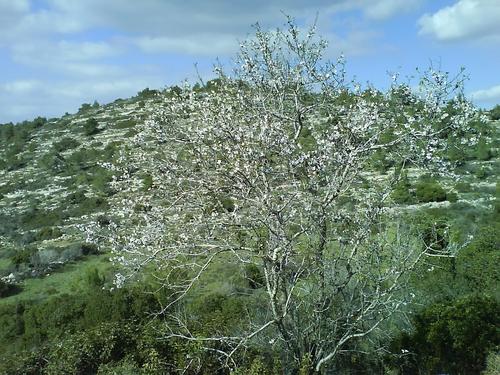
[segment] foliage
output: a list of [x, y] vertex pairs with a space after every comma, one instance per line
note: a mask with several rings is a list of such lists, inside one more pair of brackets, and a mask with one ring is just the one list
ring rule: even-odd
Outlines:
[[491, 149], [488, 146], [484, 138], [481, 138], [478, 143], [477, 145], [476, 152], [476, 158], [479, 160], [486, 161], [491, 159], [492, 155]]
[[492, 108], [489, 112], [490, 118], [493, 120], [500, 120], [500, 104]]
[[20, 287], [17, 285], [9, 283], [7, 283], [2, 280], [0, 280], [0, 298], [7, 297], [14, 294], [18, 293], [20, 291]]
[[488, 355], [487, 359], [486, 368], [484, 372], [482, 372], [482, 375], [494, 375], [500, 373], [500, 353], [496, 352], [493, 352]]
[[50, 239], [54, 239], [59, 237], [63, 234], [61, 230], [59, 228], [55, 227], [43, 227], [43, 228], [39, 230], [36, 236], [36, 240], [41, 241]]
[[476, 235], [476, 239], [460, 252], [457, 261], [457, 270], [465, 282], [469, 290], [500, 297], [498, 293], [498, 287], [500, 279], [500, 270], [498, 266], [500, 263], [500, 240], [498, 234], [500, 230], [500, 225], [496, 222], [482, 227]]
[[85, 103], [83, 103], [80, 107], [78, 111], [80, 114], [86, 113], [92, 110], [93, 109], [99, 108], [99, 103], [96, 101], [95, 100], [93, 104]]
[[83, 130], [85, 135], [90, 136], [95, 134], [99, 132], [98, 125], [99, 125], [96, 119], [94, 118], [90, 118], [84, 123], [83, 128]]
[[[310, 59], [303, 71], [296, 51], [321, 41], [298, 34], [305, 44], [289, 47], [263, 31], [254, 41], [264, 50], [241, 56], [236, 73], [218, 71], [218, 78], [192, 88], [175, 86], [163, 91], [145, 89], [135, 97], [104, 105], [84, 104], [79, 113], [58, 119], [37, 118], [15, 124], [0, 124], [0, 255], [0, 293], [0, 374], [78, 373], [129, 374], [253, 374], [312, 373], [320, 355], [342, 340], [342, 334], [365, 332], [377, 321], [360, 313], [364, 300], [377, 302], [376, 287], [379, 279], [403, 269], [396, 289], [379, 284], [399, 306], [379, 309], [385, 320], [366, 335], [348, 339], [319, 371], [360, 374], [430, 372], [458, 367], [463, 348], [446, 348], [433, 337], [422, 343], [417, 333], [437, 332], [458, 342], [466, 340], [457, 333], [458, 322], [487, 309], [484, 300], [498, 302], [500, 189], [492, 187], [498, 168], [498, 122], [470, 121], [468, 104], [448, 90], [462, 79], [433, 71], [422, 77], [431, 98], [436, 94], [443, 100], [429, 104], [423, 94], [426, 88], [412, 91], [413, 84], [399, 84], [397, 78], [385, 93], [372, 88], [362, 89], [344, 79], [343, 60], [336, 62], [337, 85], [310, 83]], [[145, 254], [148, 261], [111, 271], [107, 242], [89, 243], [74, 228], [93, 219], [103, 235], [111, 235], [115, 248], [136, 241], [154, 251], [156, 239], [167, 249], [175, 249], [176, 241], [191, 246], [165, 262], [164, 252]], [[322, 213], [316, 203], [309, 212], [303, 208], [334, 184], [325, 175], [340, 181], [343, 160], [360, 173], [347, 173], [341, 190], [325, 214], [328, 231], [321, 232]], [[487, 355], [487, 374], [497, 373], [498, 349], [490, 340], [477, 338], [471, 363]], [[458, 198], [450, 186], [460, 193], [460, 202], [449, 204], [418, 204], [415, 185], [424, 183], [432, 203], [440, 189], [428, 185], [438, 184], [450, 203]], [[273, 319], [269, 274], [280, 282], [275, 305], [287, 314], [256, 332]], [[335, 175], [321, 165], [321, 157], [329, 161], [328, 141], [340, 152]], [[373, 134], [375, 150], [358, 153], [357, 144]], [[254, 176], [246, 196], [236, 189], [241, 176]], [[406, 281], [414, 264], [401, 265], [398, 249], [412, 254], [416, 269]], [[429, 316], [413, 327], [393, 313], [402, 311], [410, 317]], [[360, 123], [372, 113], [371, 133], [358, 132]], [[319, 58], [315, 75], [320, 78], [332, 69]], [[131, 208], [131, 215], [120, 222], [120, 203]], [[271, 244], [293, 238], [278, 250], [274, 261]], [[141, 280], [116, 290], [122, 277]], [[414, 180], [429, 170], [448, 174]], [[286, 224], [272, 223], [281, 207]], [[388, 353], [391, 336], [400, 337]], [[128, 263], [134, 256], [116, 252]], [[295, 125], [302, 126], [294, 146]], [[242, 131], [253, 127], [262, 137]], [[401, 135], [411, 152], [398, 144]], [[149, 285], [141, 278], [154, 272]], [[369, 206], [383, 213], [374, 218]], [[411, 138], [403, 128], [409, 126], [415, 134]], [[90, 137], [82, 136], [88, 121]], [[268, 178], [269, 189], [257, 178]], [[118, 170], [102, 168], [112, 162]], [[324, 252], [317, 251], [326, 237]], [[402, 336], [411, 344], [400, 345]], [[264, 63], [268, 72], [257, 69]]]
[[[217, 67], [218, 76], [207, 89], [200, 85], [164, 96], [162, 105], [150, 120], [139, 126], [135, 146], [122, 149], [121, 157], [109, 165], [115, 176], [112, 187], [123, 198], [115, 200], [113, 216], [120, 219], [99, 231], [97, 223], [90, 223], [88, 234], [96, 242], [108, 241], [123, 269], [114, 280], [119, 288], [126, 279], [158, 270], [172, 293], [172, 301], [180, 305], [171, 337], [180, 337], [213, 351], [213, 344], [226, 356], [222, 364], [229, 365], [239, 349], [250, 347], [260, 340], [279, 343], [276, 349], [289, 359], [289, 370], [298, 370], [307, 357], [315, 371], [331, 367], [361, 339], [374, 334], [383, 322], [401, 309], [410, 297], [405, 291], [406, 276], [426, 254], [446, 253], [448, 242], [440, 239], [442, 228], [427, 234], [429, 245], [422, 249], [411, 230], [402, 223], [396, 210], [392, 210], [390, 197], [401, 177], [374, 179], [360, 188], [363, 173], [380, 153], [394, 165], [408, 165], [434, 172], [448, 171], [451, 165], [445, 158], [448, 137], [460, 135], [465, 143], [473, 143], [475, 130], [468, 126], [476, 113], [460, 92], [461, 80], [433, 70], [423, 74], [418, 92], [413, 92], [410, 85], [394, 82], [386, 93], [370, 89], [363, 92], [345, 80], [344, 61], [325, 62], [321, 59], [327, 43], [315, 37], [314, 29], [303, 34], [290, 20], [285, 31], [265, 32], [257, 26], [255, 38], [242, 44], [236, 69], [230, 75]], [[268, 298], [258, 306], [263, 311], [244, 320], [229, 320], [238, 330], [220, 326], [229, 315], [242, 316], [240, 299], [209, 292], [202, 304], [211, 307], [212, 315], [198, 317], [201, 326], [193, 329], [183, 320], [182, 301], [189, 301], [197, 284], [222, 259], [262, 270], [264, 288], [253, 289], [257, 295]], [[421, 181], [416, 187], [416, 198], [422, 202], [446, 200], [446, 191], [435, 181]], [[144, 192], [143, 175], [150, 175], [155, 183]]]
[[53, 146], [54, 150], [59, 153], [64, 151], [78, 147], [80, 143], [74, 139], [70, 137], [64, 137], [59, 141], [54, 143]]
[[403, 372], [408, 374], [427, 373], [450, 373], [462, 375], [471, 375], [480, 373], [484, 368], [488, 352], [500, 344], [500, 337], [497, 330], [500, 313], [500, 304], [491, 298], [475, 296], [468, 296], [452, 302], [436, 304], [428, 307], [414, 317], [415, 330], [411, 333], [403, 335], [400, 340], [400, 350], [415, 354], [415, 359], [409, 364], [404, 365]]
[[440, 202], [446, 200], [446, 192], [437, 181], [421, 181], [416, 184], [416, 189], [415, 191], [417, 200], [422, 203], [435, 202]]
[[152, 90], [148, 88], [145, 88], [145, 89], [137, 93], [137, 97], [142, 99], [146, 99], [154, 97], [158, 95], [160, 91], [152, 89], [154, 90]]
[[392, 197], [396, 203], [403, 204], [407, 204], [414, 203], [415, 199], [414, 195], [411, 190], [411, 185], [409, 181], [407, 173], [403, 173], [399, 181], [395, 186], [394, 190], [392, 193]]
[[137, 125], [137, 121], [133, 119], [125, 119], [127, 120], [123, 120], [116, 122], [116, 124], [114, 126], [115, 128], [120, 129], [124, 129], [131, 128]]

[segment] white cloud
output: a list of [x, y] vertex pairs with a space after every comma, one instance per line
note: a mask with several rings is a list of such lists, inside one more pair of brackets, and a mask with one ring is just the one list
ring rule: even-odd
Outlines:
[[10, 15], [17, 13], [21, 13], [26, 12], [29, 10], [29, 1], [27, 0], [0, 0], [0, 12], [3, 16]]
[[500, 38], [500, 1], [496, 0], [459, 0], [454, 4], [441, 9], [433, 14], [426, 14], [419, 19], [418, 23], [420, 27], [420, 34], [429, 35], [441, 41], [453, 41], [469, 39], [481, 40], [491, 38]]
[[322, 35], [328, 42], [328, 55], [333, 59], [337, 58], [340, 54], [344, 54], [347, 58], [364, 55], [373, 52], [374, 48], [381, 49], [386, 47], [380, 43], [374, 43], [380, 35], [379, 33], [366, 30], [357, 30], [359, 31], [354, 31], [343, 37], [333, 33], [322, 33]]
[[[332, 15], [347, 11], [360, 11], [369, 19], [385, 19], [415, 8], [422, 0], [336, 0], [312, 0], [308, 1], [292, 0], [255, 0], [236, 3], [232, 0], [209, 1], [159, 0], [142, 0], [139, 4], [133, 1], [113, 0], [89, 0], [83, 1], [47, 0], [45, 7], [28, 12], [27, 1], [21, 2], [26, 5], [18, 9], [9, 4], [13, 1], [0, 0], [10, 10], [4, 12], [11, 19], [16, 20], [0, 39], [12, 43], [52, 34], [67, 35], [102, 28], [114, 30], [124, 36], [151, 39], [143, 42], [149, 45], [162, 46], [162, 50], [169, 48], [175, 52], [182, 50], [183, 45], [191, 54], [200, 51], [203, 55], [207, 49], [207, 35], [216, 35], [224, 38], [243, 39], [250, 30], [248, 26], [258, 21], [265, 26], [274, 26], [283, 22], [282, 11], [300, 18], [313, 18], [318, 12], [320, 19], [326, 19]], [[214, 43], [212, 39], [212, 54], [227, 53], [227, 42]], [[3, 9], [0, 5], [0, 14]]]
[[32, 93], [36, 90], [41, 87], [41, 82], [37, 80], [19, 80], [15, 81], [9, 82], [0, 85], [0, 93], [4, 93], [8, 95], [19, 95], [19, 94], [23, 95]]
[[364, 11], [367, 16], [374, 19], [384, 20], [389, 18], [398, 14], [405, 13], [413, 10], [417, 8], [422, 2], [422, 0], [379, 0], [377, 1], [364, 1]]
[[485, 104], [491, 105], [500, 104], [500, 85], [496, 85], [485, 89], [475, 91], [469, 94], [473, 101], [480, 103]]
[[47, 40], [30, 42], [23, 41], [12, 46], [11, 50], [13, 58], [17, 61], [29, 65], [53, 65], [59, 69], [59, 64], [71, 62], [93, 61], [118, 55], [121, 51], [121, 47], [112, 45], [103, 41], [95, 42], [77, 42], [62, 40], [54, 42]]
[[230, 54], [234, 51], [237, 44], [237, 38], [233, 36], [225, 34], [220, 35], [212, 34], [204, 34], [182, 37], [167, 37], [169, 36], [153, 37], [147, 36], [136, 38], [132, 38], [132, 43], [136, 44], [139, 48], [148, 53], [159, 53], [174, 52], [195, 55], [205, 55], [215, 57], [214, 54], [219, 53], [226, 54]]

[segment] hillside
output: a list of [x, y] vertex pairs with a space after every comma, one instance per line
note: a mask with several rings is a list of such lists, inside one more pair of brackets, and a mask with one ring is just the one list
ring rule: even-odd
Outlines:
[[[121, 99], [106, 105], [83, 105], [78, 113], [48, 120], [40, 118], [15, 125], [6, 124], [0, 127], [2, 150], [0, 157], [0, 237], [1, 251], [0, 276], [14, 281], [32, 277], [42, 276], [66, 263], [80, 258], [95, 249], [85, 247], [85, 240], [77, 225], [99, 218], [105, 220], [109, 200], [113, 200], [113, 192], [108, 185], [112, 174], [100, 165], [112, 160], [123, 146], [136, 134], [134, 127], [149, 117], [155, 106], [161, 104], [161, 94], [146, 89], [136, 97], [125, 100]], [[438, 182], [453, 198], [448, 200], [444, 194], [442, 198], [403, 199], [401, 209], [442, 208], [454, 211], [467, 210], [491, 210], [494, 204], [500, 160], [498, 156], [498, 135], [500, 122], [491, 122], [477, 146], [461, 156], [464, 160], [458, 170], [459, 177], [452, 179], [443, 178]], [[365, 173], [366, 179], [383, 178], [389, 173], [390, 164], [384, 165], [384, 161], [377, 160], [374, 164], [375, 171]], [[413, 191], [421, 172], [411, 167], [406, 170]], [[86, 125], [95, 120], [95, 129]]]
[[[28, 355], [22, 351], [37, 348], [62, 362], [65, 354], [51, 352], [52, 342], [65, 342], [69, 349], [88, 339], [82, 332], [99, 335], [95, 330], [126, 336], [132, 351], [136, 350], [133, 361], [124, 354], [111, 355], [103, 363], [131, 363], [141, 364], [143, 369], [152, 363], [145, 352], [154, 351], [164, 362], [169, 350], [152, 343], [154, 334], [150, 332], [150, 342], [139, 344], [136, 335], [144, 338], [143, 322], [149, 321], [146, 315], [161, 304], [161, 296], [156, 295], [153, 301], [142, 295], [150, 286], [128, 289], [118, 296], [111, 293], [114, 266], [110, 263], [108, 249], [88, 243], [81, 228], [93, 220], [105, 224], [111, 220], [110, 207], [118, 197], [109, 184], [113, 174], [102, 165], [117, 158], [122, 147], [129, 147], [137, 125], [143, 123], [162, 102], [162, 96], [170, 94], [145, 89], [132, 98], [120, 99], [107, 105], [83, 104], [78, 113], [48, 120], [41, 118], [14, 125], [8, 124], [0, 125], [0, 283], [0, 353], [12, 367], [0, 370], [11, 374], [19, 355]], [[397, 209], [410, 214], [445, 222], [450, 235], [455, 241], [480, 240], [485, 226], [498, 224], [500, 191], [498, 180], [500, 165], [500, 120], [479, 124], [481, 136], [477, 145], [458, 155], [447, 156], [458, 163], [457, 176], [437, 178], [423, 175], [417, 168], [407, 168], [406, 176], [393, 197], [398, 204]], [[449, 287], [449, 274], [440, 273], [434, 278], [425, 276], [416, 292], [424, 296], [429, 304], [468, 295], [472, 284], [463, 287], [467, 293]], [[373, 179], [391, 177], [395, 167], [380, 154], [363, 176], [366, 183]], [[493, 274], [484, 274], [484, 292], [498, 301], [494, 269], [483, 266]], [[227, 324], [223, 314], [230, 314], [234, 306], [224, 305], [217, 310], [221, 316], [203, 317], [212, 324]], [[22, 363], [30, 363], [32, 373], [36, 373], [39, 363], [25, 356]], [[123, 327], [102, 325], [126, 321], [129, 337], [122, 332]], [[499, 254], [493, 251], [480, 261], [490, 263]], [[467, 259], [480, 259], [471, 253], [475, 245], [466, 249]], [[96, 305], [107, 305], [114, 314], [101, 312]], [[480, 266], [472, 262], [469, 269], [472, 274]], [[137, 174], [147, 188], [148, 177]], [[68, 311], [59, 310], [53, 305], [66, 306]], [[442, 263], [426, 266], [446, 268]], [[138, 306], [141, 302], [145, 308], [143, 312]], [[65, 329], [72, 334], [81, 336], [68, 336]], [[205, 302], [196, 301], [197, 306]]]
[[[95, 249], [85, 248], [81, 231], [77, 229], [78, 224], [86, 222], [89, 218], [105, 214], [108, 200], [113, 196], [107, 184], [112, 176], [98, 164], [111, 160], [119, 149], [134, 133], [134, 126], [148, 116], [149, 107], [155, 104], [151, 97], [144, 100], [137, 97], [129, 100], [119, 100], [105, 106], [83, 106], [77, 114], [65, 116], [59, 119], [38, 119], [13, 126], [5, 125], [1, 127], [2, 141], [0, 197], [2, 255], [1, 272], [2, 277], [10, 275], [12, 280], [20, 280], [31, 277], [42, 276], [66, 263], [80, 258]], [[89, 122], [93, 123], [87, 128]]]

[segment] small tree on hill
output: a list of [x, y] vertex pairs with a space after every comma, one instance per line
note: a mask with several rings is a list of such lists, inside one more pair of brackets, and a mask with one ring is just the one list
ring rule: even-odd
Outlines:
[[[428, 250], [399, 220], [390, 196], [401, 176], [368, 179], [370, 184], [360, 184], [376, 154], [381, 151], [398, 166], [407, 163], [433, 171], [447, 170], [450, 166], [440, 157], [446, 153], [446, 134], [460, 131], [473, 137], [467, 125], [475, 113], [471, 105], [453, 90], [461, 85], [460, 79], [432, 70], [423, 75], [418, 92], [396, 81], [386, 93], [371, 89], [363, 91], [355, 84], [346, 80], [343, 59], [333, 63], [323, 61], [326, 42], [316, 37], [313, 29], [303, 33], [290, 20], [285, 31], [264, 32], [257, 25], [255, 38], [242, 44], [236, 69], [229, 75], [217, 67], [218, 78], [210, 90], [200, 91], [185, 87], [179, 95], [165, 95], [164, 102], [136, 137], [137, 147], [129, 153], [124, 152], [112, 167], [118, 175], [113, 186], [124, 197], [115, 207], [118, 220], [105, 228], [117, 260], [124, 268], [115, 281], [119, 287], [127, 278], [142, 272], [156, 273], [172, 295], [166, 311], [189, 295], [205, 272], [217, 261], [232, 262], [261, 271], [266, 301], [260, 305], [258, 314], [248, 313], [248, 324], [238, 327], [233, 335], [201, 335], [191, 331], [179, 312], [172, 315], [172, 336], [196, 341], [218, 353], [229, 365], [237, 350], [260, 342], [286, 353], [296, 370], [306, 357], [310, 368], [318, 372], [333, 366], [338, 358], [356, 349], [359, 340], [377, 331], [383, 322], [399, 310], [410, 298], [404, 288], [407, 274]], [[155, 183], [145, 193], [141, 177], [151, 175]], [[89, 236], [97, 239], [101, 233], [90, 229]]]
[[497, 105], [489, 111], [490, 118], [493, 120], [500, 120], [500, 104], [498, 105]]
[[83, 126], [84, 134], [88, 136], [96, 134], [99, 130], [98, 127], [98, 123], [96, 119], [94, 118], [90, 118], [85, 122]]

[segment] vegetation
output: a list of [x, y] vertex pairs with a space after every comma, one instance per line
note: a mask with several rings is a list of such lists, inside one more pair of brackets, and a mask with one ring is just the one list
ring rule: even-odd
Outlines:
[[[311, 78], [310, 51], [321, 52], [322, 42], [311, 37], [302, 45], [299, 31], [291, 24], [287, 38], [297, 55], [282, 86], [270, 82], [284, 61], [269, 41], [277, 35], [263, 32], [241, 52], [249, 65], [237, 76], [223, 74], [205, 84], [162, 91], [145, 89], [135, 97], [104, 105], [83, 103], [78, 113], [58, 119], [39, 118], [17, 124], [0, 124], [0, 374], [225, 374], [400, 373], [497, 374], [499, 366], [499, 332], [500, 192], [498, 180], [498, 123], [475, 118], [468, 104], [448, 94], [438, 106], [440, 116], [428, 118], [421, 98], [397, 82], [388, 92], [350, 90], [318, 68], [325, 78], [318, 82]], [[466, 136], [477, 136], [478, 141], [462, 145], [463, 131], [453, 120], [471, 114]], [[411, 116], [423, 119], [409, 134], [402, 127]], [[274, 58], [264, 59], [252, 48], [264, 46]], [[367, 131], [364, 113], [377, 119]], [[171, 139], [193, 140], [192, 149]], [[239, 176], [253, 175], [251, 189]], [[332, 202], [316, 204], [332, 190]], [[307, 89], [308, 84], [321, 86], [325, 93]], [[245, 70], [261, 78], [255, 82], [243, 74]], [[277, 63], [275, 73], [264, 61]], [[169, 137], [164, 128], [184, 138]], [[498, 106], [488, 113], [496, 120]], [[363, 148], [367, 143], [375, 147], [373, 153]], [[404, 148], [416, 141], [414, 152]], [[260, 95], [278, 89], [274, 96]], [[166, 118], [157, 113], [166, 107]], [[421, 139], [411, 138], [421, 130]], [[415, 152], [424, 149], [432, 156]]]

